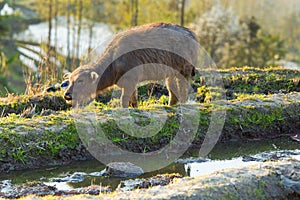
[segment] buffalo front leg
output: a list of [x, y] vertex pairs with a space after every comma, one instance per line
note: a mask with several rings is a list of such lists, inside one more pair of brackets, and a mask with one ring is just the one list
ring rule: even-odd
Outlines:
[[178, 99], [176, 95], [176, 93], [174, 93], [171, 89], [169, 92], [169, 104], [168, 102], [169, 106], [170, 106], [174, 105], [178, 103]]
[[183, 77], [178, 77], [176, 81], [179, 94], [180, 99], [179, 100], [180, 103], [186, 103], [187, 99], [188, 99], [189, 83], [187, 79], [182, 76]]
[[129, 105], [133, 107], [133, 108], [137, 108], [138, 106], [138, 92], [136, 88], [131, 96], [129, 103]]
[[[135, 87], [125, 87], [127, 88], [122, 88], [121, 102], [121, 106], [124, 108], [128, 108], [129, 106], [130, 101], [131, 103], [135, 103], [133, 102], [135, 101], [131, 102], [131, 100], [132, 100], [136, 99], [131, 96], [134, 96], [135, 91]], [[137, 98], [136, 100], [136, 105], [137, 103]]]
[[166, 84], [169, 94], [169, 103], [168, 103], [170, 106], [178, 103], [179, 95], [179, 94], [175, 78], [169, 78], [166, 80]]

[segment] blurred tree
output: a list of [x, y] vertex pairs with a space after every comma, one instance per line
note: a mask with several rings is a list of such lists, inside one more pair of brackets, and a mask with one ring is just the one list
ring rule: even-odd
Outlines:
[[186, 6], [185, 19], [186, 23], [191, 23], [193, 22], [204, 13], [211, 9], [213, 5], [213, 1], [209, 0], [200, 0], [202, 1], [194, 0], [189, 0], [191, 1], [187, 1]]
[[51, 39], [52, 33], [52, 26], [53, 10], [53, 0], [49, 0], [48, 7], [48, 33], [47, 48], [47, 53], [49, 58], [51, 51], [51, 41], [52, 37]]
[[254, 58], [253, 54], [256, 50], [256, 46], [257, 48], [259, 44], [259, 41], [257, 35], [258, 32], [261, 27], [258, 24], [255, 17], [252, 16], [250, 19], [245, 22], [247, 26], [248, 30], [248, 42], [246, 39], [246, 46], [248, 54], [246, 57], [248, 66], [249, 65], [252, 66], [255, 64], [253, 60]]
[[[280, 36], [280, 40], [284, 39], [286, 46], [286, 54], [284, 59], [300, 63], [300, 39], [298, 30], [300, 30], [300, 13], [299, 0], [291, 0], [287, 1], [277, 0], [254, 0], [248, 1], [232, 0], [228, 0], [227, 8], [231, 8], [242, 18], [249, 18], [253, 15], [255, 16], [257, 23], [261, 25], [261, 29], [263, 29], [258, 31], [260, 32], [263, 30], [274, 35]], [[226, 0], [221, 0], [222, 4]]]
[[6, 43], [8, 43], [9, 36], [10, 32], [10, 26], [5, 22], [11, 17], [7, 16], [0, 16], [0, 96], [2, 96], [6, 94], [7, 92], [11, 92], [12, 91], [8, 84], [7, 77], [9, 74], [9, 65], [15, 60], [16, 56], [14, 56], [14, 55], [9, 58], [7, 58], [7, 55], [4, 48]]
[[234, 59], [232, 51], [232, 47], [236, 47], [241, 38], [245, 36], [245, 31], [243, 27], [239, 26], [238, 17], [230, 10], [224, 8], [220, 5], [212, 7], [210, 11], [206, 12], [192, 24], [192, 27], [196, 32], [199, 38], [200, 44], [208, 53], [210, 56], [218, 66], [223, 66], [234, 64], [230, 62]]
[[185, 12], [185, 0], [181, 0], [181, 7], [180, 18], [180, 22], [181, 26], [184, 26]]
[[78, 1], [77, 18], [78, 23], [77, 32], [77, 38], [76, 47], [77, 53], [76, 51], [76, 56], [75, 56], [77, 60], [76, 61], [76, 66], [80, 65], [79, 64], [79, 58], [80, 44], [80, 40], [82, 24], [83, 16], [82, 18], [83, 14], [83, 4], [82, 0], [80, 0]]
[[[90, 10], [89, 14], [86, 16], [88, 20], [87, 25], [89, 32], [88, 50], [88, 52], [91, 52], [92, 50], [92, 44], [93, 32], [93, 28], [95, 24], [95, 20], [94, 19], [96, 15], [96, 13], [94, 9]], [[85, 3], [83, 7], [83, 9], [88, 10], [91, 6], [92, 8], [93, 2], [93, 0], [92, 0], [85, 2]]]
[[[278, 34], [271, 35], [268, 31], [262, 29], [261, 25], [259, 25], [255, 17], [252, 16], [251, 18], [240, 22], [242, 24], [246, 24], [247, 30], [247, 36], [244, 43], [243, 48], [239, 50], [240, 54], [239, 56], [240, 58], [239, 62], [246, 64], [244, 65], [257, 66], [274, 65], [276, 61], [284, 57], [286, 52], [285, 44], [284, 40], [280, 39]], [[245, 56], [244, 63], [242, 60], [244, 55]]]
[[57, 28], [58, 30], [58, 15], [59, 1], [57, 0], [53, 0], [55, 1], [54, 5], [55, 3], [54, 12], [54, 26], [55, 24], [54, 31], [55, 31], [54, 36], [54, 48], [55, 48], [54, 52], [55, 56], [54, 54], [55, 59], [57, 57], [56, 53], [57, 49], [58, 31]]
[[52, 34], [52, 25], [53, 9], [53, 0], [49, 0], [48, 5], [48, 35], [47, 44], [47, 48], [46, 53], [47, 51], [47, 56], [45, 60], [46, 70], [49, 74], [50, 75], [54, 74], [53, 73], [53, 67], [50, 62], [50, 57], [52, 52], [51, 48]]
[[[166, 0], [162, 1], [158, 0], [138, 0], [138, 8], [135, 0], [121, 0], [113, 3], [105, 4], [106, 7], [113, 6], [117, 14], [108, 15], [110, 20], [105, 21], [112, 25], [116, 28], [116, 30], [127, 28], [134, 25], [139, 24], [144, 24], [148, 23], [161, 21], [175, 23], [179, 24], [182, 23], [187, 24], [185, 23], [191, 22], [192, 17], [190, 16], [195, 15], [196, 11], [191, 13], [189, 12], [193, 7], [191, 3], [187, 4], [188, 1], [184, 0]], [[134, 21], [137, 15], [138, 21]], [[205, 2], [208, 0], [204, 0]]]
[[138, 24], [138, 0], [131, 0], [131, 11], [132, 15], [131, 24], [133, 26], [137, 26]]
[[256, 65], [263, 67], [263, 66], [268, 65], [275, 65], [277, 61], [285, 57], [286, 52], [285, 41], [281, 39], [278, 35], [272, 35], [269, 33], [265, 31], [261, 30], [262, 31], [259, 31], [257, 36], [258, 40], [258, 49], [257, 54], [255, 58], [257, 60], [252, 60], [252, 63], [256, 63]]
[[65, 4], [66, 9], [64, 10], [66, 10], [67, 26], [67, 54], [66, 63], [68, 67], [68, 70], [71, 71], [72, 71], [71, 58], [71, 47], [70, 40], [71, 34], [70, 30], [71, 26], [70, 28], [71, 21], [70, 23], [71, 13], [71, 0], [67, 0], [66, 5]]
[[9, 27], [6, 23], [7, 16], [0, 16], [0, 74], [4, 76], [7, 75], [8, 71], [7, 60], [7, 58], [3, 50], [3, 44], [5, 41], [5, 34], [6, 36], [9, 32]]
[[192, 24], [193, 29], [194, 29], [199, 37], [200, 43], [216, 64], [220, 67], [243, 66], [243, 65], [258, 66], [262, 67], [269, 64], [273, 64], [275, 60], [284, 57], [285, 53], [284, 41], [278, 36], [269, 34], [267, 31], [261, 29], [261, 26], [256, 21], [255, 17], [241, 21], [239, 20], [238, 16], [234, 14], [232, 10], [224, 8], [220, 5], [215, 6], [209, 11], [205, 13]]
[[288, 50], [287, 58], [288, 60], [297, 61], [300, 63], [300, 15], [300, 11], [295, 11], [285, 16], [281, 22], [281, 24], [282, 28], [280, 29], [282, 37], [286, 39], [287, 41], [287, 52]]
[[0, 16], [0, 38], [3, 38], [4, 35], [8, 33], [9, 33], [10, 29], [7, 23], [5, 22], [7, 22], [7, 18], [9, 17], [6, 16]]

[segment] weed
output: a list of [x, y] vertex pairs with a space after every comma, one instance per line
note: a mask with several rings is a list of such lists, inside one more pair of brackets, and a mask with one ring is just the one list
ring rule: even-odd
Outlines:
[[21, 161], [25, 166], [25, 162], [26, 154], [24, 150], [20, 148], [17, 148], [12, 154], [13, 159], [17, 161]]
[[147, 153], [149, 151], [149, 147], [148, 146], [144, 146], [143, 151], [143, 153]]

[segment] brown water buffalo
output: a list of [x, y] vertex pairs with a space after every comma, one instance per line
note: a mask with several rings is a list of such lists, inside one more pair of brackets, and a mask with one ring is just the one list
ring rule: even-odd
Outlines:
[[137, 107], [137, 84], [143, 81], [155, 81], [164, 80], [169, 92], [169, 105], [186, 102], [188, 94], [189, 84], [188, 79], [195, 74], [195, 65], [197, 64], [198, 48], [198, 43], [195, 34], [187, 28], [178, 25], [166, 23], [154, 23], [136, 27], [117, 34], [112, 40], [102, 55], [93, 63], [81, 66], [68, 75], [70, 83], [64, 95], [65, 100], [78, 104], [86, 103], [112, 86], [116, 85], [122, 90], [121, 101], [121, 106], [125, 108], [129, 106]]

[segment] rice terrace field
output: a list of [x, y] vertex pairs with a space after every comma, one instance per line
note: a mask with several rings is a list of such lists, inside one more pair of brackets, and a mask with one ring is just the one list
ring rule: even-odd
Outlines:
[[116, 0], [110, 1], [76, 0], [49, 0], [45, 1], [27, 0], [0, 0], [0, 199], [300, 199], [300, 39], [300, 0], [283, 1], [187, 0]]

